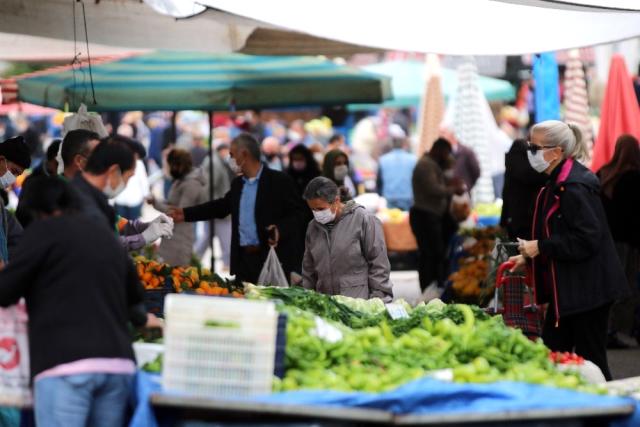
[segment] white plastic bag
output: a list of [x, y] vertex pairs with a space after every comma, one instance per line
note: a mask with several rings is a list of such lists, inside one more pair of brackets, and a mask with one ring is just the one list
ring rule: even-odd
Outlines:
[[17, 305], [4, 309], [0, 309], [0, 406], [20, 406], [31, 403], [29, 356], [27, 328], [28, 318], [24, 301], [20, 301]]
[[[97, 113], [89, 113], [85, 104], [81, 104], [77, 113], [72, 114], [64, 119], [62, 132], [63, 138], [69, 131], [81, 129], [92, 131], [98, 134], [102, 139], [109, 135], [102, 121], [102, 118]], [[60, 146], [57, 157], [58, 165], [58, 173], [63, 174], [64, 166], [61, 156], [62, 143]]]
[[290, 287], [281, 265], [274, 247], [271, 247], [268, 255], [260, 274], [257, 285], [267, 286]]

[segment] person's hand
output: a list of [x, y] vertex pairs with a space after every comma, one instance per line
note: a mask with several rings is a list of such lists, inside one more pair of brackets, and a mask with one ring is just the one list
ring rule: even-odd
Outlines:
[[185, 222], [184, 211], [182, 208], [174, 207], [173, 206], [169, 208], [168, 215], [172, 218], [175, 223], [180, 223]]
[[1, 271], [5, 268], [5, 264], [3, 260], [0, 260], [0, 271]]
[[521, 255], [526, 258], [533, 258], [539, 255], [539, 246], [537, 240], [531, 241], [526, 241], [521, 239], [517, 239], [519, 244], [518, 248]]
[[147, 313], [147, 322], [145, 326], [146, 328], [153, 329], [164, 329], [164, 321], [153, 314], [151, 313]]
[[510, 270], [511, 273], [522, 271], [526, 265], [526, 259], [522, 255], [518, 255], [518, 256], [511, 257], [509, 258], [509, 262], [511, 262], [515, 264]]
[[267, 227], [267, 231], [269, 232], [269, 240], [268, 242], [270, 246], [276, 247], [279, 241], [280, 236], [279, 231], [276, 225], [271, 225]]
[[168, 238], [170, 239], [173, 235], [173, 225], [169, 224], [161, 223], [150, 223], [146, 230], [141, 233], [147, 245], [154, 242], [160, 238]]
[[151, 223], [169, 224], [173, 226], [174, 222], [174, 220], [170, 217], [163, 213], [160, 213]]

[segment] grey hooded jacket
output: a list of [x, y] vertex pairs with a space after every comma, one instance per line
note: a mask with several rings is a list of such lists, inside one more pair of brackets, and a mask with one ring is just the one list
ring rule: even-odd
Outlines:
[[390, 267], [381, 223], [375, 216], [367, 212], [365, 208], [350, 200], [345, 204], [342, 214], [330, 229], [314, 220], [309, 223], [306, 236], [306, 248], [303, 261], [303, 286], [321, 293], [367, 299], [377, 297], [388, 303], [392, 300], [392, 287], [389, 279]]

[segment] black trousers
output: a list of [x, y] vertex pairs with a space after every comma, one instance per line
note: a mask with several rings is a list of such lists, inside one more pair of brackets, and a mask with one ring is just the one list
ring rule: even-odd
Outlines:
[[238, 263], [237, 268], [234, 268], [236, 274], [236, 278], [244, 282], [248, 282], [256, 285], [267, 255], [263, 250], [255, 253], [246, 253], [243, 248], [240, 248], [240, 253], [238, 259]]
[[555, 327], [555, 311], [550, 303], [543, 330], [543, 341], [552, 351], [565, 352], [574, 352], [578, 355], [592, 362], [599, 367], [608, 381], [612, 379], [608, 364], [606, 349], [607, 343], [607, 332], [610, 304], [585, 312], [567, 316], [561, 316], [558, 327]]
[[435, 280], [439, 286], [444, 286], [446, 271], [445, 265], [446, 253], [446, 248], [443, 216], [439, 216], [429, 212], [418, 210], [413, 207], [410, 211], [410, 224], [417, 241], [419, 256], [418, 267], [420, 286], [423, 291]]

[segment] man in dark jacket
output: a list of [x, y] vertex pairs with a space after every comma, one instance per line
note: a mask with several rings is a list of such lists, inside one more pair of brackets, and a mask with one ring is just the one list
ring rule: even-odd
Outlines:
[[516, 139], [505, 157], [505, 180], [502, 197], [503, 201], [502, 214], [500, 224], [507, 232], [510, 240], [514, 241], [518, 238], [530, 241], [534, 206], [537, 194], [545, 184], [548, 178], [545, 174], [536, 172], [531, 166], [527, 158], [527, 142], [522, 139]]
[[129, 221], [125, 225], [120, 226], [115, 210], [109, 205], [108, 200], [115, 197], [125, 188], [128, 181], [133, 175], [135, 170], [135, 160], [134, 153], [130, 145], [124, 140], [114, 137], [103, 141], [95, 148], [87, 161], [83, 171], [75, 175], [71, 183], [79, 193], [82, 204], [83, 211], [98, 221], [107, 223], [114, 231], [120, 234], [119, 238], [123, 247], [128, 250], [137, 250], [162, 237], [172, 237], [173, 225], [170, 219], [164, 215], [158, 217], [150, 223], [143, 223], [139, 221]]
[[232, 141], [230, 150], [231, 156], [229, 163], [234, 172], [243, 176], [233, 179], [230, 190], [223, 198], [192, 207], [182, 209], [175, 207], [169, 212], [176, 222], [194, 222], [227, 217], [230, 213], [232, 217], [231, 272], [240, 280], [256, 283], [269, 251], [269, 245], [277, 245], [278, 257], [288, 278], [291, 272], [301, 271], [302, 254], [295, 248], [304, 212], [304, 207], [292, 180], [287, 174], [269, 169], [260, 161], [261, 155], [259, 144], [253, 136], [245, 133], [238, 136]]
[[0, 144], [0, 263], [7, 263], [9, 259], [9, 252], [17, 245], [18, 241], [22, 234], [22, 228], [13, 215], [4, 207], [8, 202], [8, 194], [4, 191], [10, 188], [15, 182], [18, 177], [29, 167], [31, 161], [29, 150], [22, 137], [15, 137], [7, 140]]

